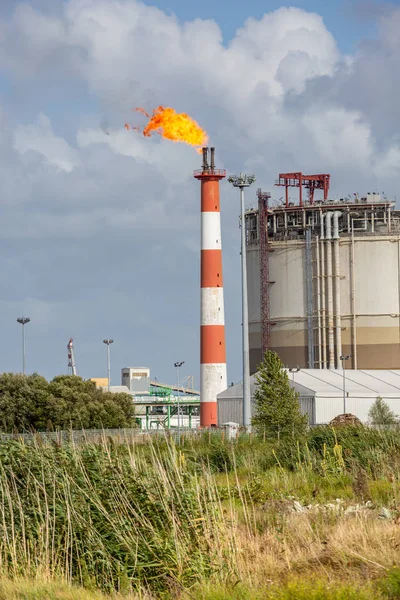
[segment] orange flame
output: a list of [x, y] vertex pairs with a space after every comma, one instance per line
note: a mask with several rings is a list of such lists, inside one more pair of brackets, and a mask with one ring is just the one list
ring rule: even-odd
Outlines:
[[154, 110], [151, 116], [142, 108], [136, 108], [135, 110], [141, 113], [149, 119], [149, 121], [142, 131], [139, 127], [132, 127], [126, 123], [124, 127], [128, 130], [132, 130], [140, 131], [145, 137], [149, 137], [154, 133], [160, 134], [163, 138], [178, 142], [182, 142], [190, 145], [199, 148], [207, 144], [208, 138], [207, 134], [198, 124], [198, 123], [185, 113], [177, 113], [173, 108], [160, 106]]

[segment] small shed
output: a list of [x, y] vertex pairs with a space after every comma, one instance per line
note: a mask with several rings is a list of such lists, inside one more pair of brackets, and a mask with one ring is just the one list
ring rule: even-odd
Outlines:
[[[378, 397], [382, 398], [396, 415], [400, 415], [400, 370], [354, 370], [346, 369], [344, 375], [342, 370], [316, 369], [302, 369], [294, 373], [288, 373], [291, 386], [298, 392], [300, 407], [303, 414], [308, 414], [309, 425], [326, 424], [343, 412], [354, 414], [364, 423], [368, 421], [368, 412]], [[218, 395], [218, 423], [233, 421], [243, 425], [243, 386], [241, 382], [228, 388]], [[255, 374], [251, 379], [252, 415], [254, 411], [254, 394], [256, 386]]]

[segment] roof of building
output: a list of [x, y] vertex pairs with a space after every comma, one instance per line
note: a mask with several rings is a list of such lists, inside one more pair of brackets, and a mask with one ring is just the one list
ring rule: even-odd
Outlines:
[[[375, 397], [379, 395], [386, 398], [391, 397], [400, 397], [400, 370], [359, 370], [345, 369], [345, 386], [347, 395], [355, 397]], [[324, 369], [301, 369], [293, 375], [289, 372], [290, 382], [301, 395], [316, 395], [330, 398], [343, 395], [343, 372], [340, 368], [336, 370]], [[242, 382], [228, 388], [217, 396], [219, 398], [242, 398]], [[251, 395], [254, 395], [256, 383], [255, 374], [251, 378]]]
[[[123, 385], [118, 385], [114, 386], [110, 386], [110, 390], [109, 391], [112, 393], [124, 393], [131, 394], [131, 393], [128, 387]], [[109, 386], [101, 386], [104, 391], [108, 391], [108, 387]]]

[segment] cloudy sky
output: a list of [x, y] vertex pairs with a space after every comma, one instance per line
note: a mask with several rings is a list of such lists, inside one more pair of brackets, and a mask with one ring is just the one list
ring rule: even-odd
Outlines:
[[[217, 166], [236, 172], [243, 169], [257, 174], [258, 184], [278, 198], [283, 194], [272, 186], [278, 172], [296, 170], [332, 173], [332, 195], [381, 190], [394, 197], [398, 192], [400, 157], [400, 116], [398, 96], [400, 89], [400, 3], [305, 0], [283, 7], [275, 0], [228, 1], [138, 0], [0, 0], [0, 163], [1, 273], [0, 318], [3, 342], [0, 351], [1, 371], [20, 371], [20, 327], [14, 319], [27, 314], [27, 368], [49, 377], [67, 371], [67, 341], [74, 337], [78, 373], [85, 377], [106, 376], [104, 337], [113, 337], [112, 360], [113, 383], [119, 383], [121, 366], [148, 366], [159, 381], [175, 381], [173, 361], [186, 360], [182, 375], [193, 374], [199, 384], [199, 189], [191, 171], [199, 166], [199, 157], [191, 148], [158, 139], [146, 139], [123, 128], [125, 121], [143, 123], [131, 108], [141, 105], [150, 110], [161, 103], [190, 114], [208, 131], [211, 143], [217, 147]], [[237, 193], [222, 183], [222, 209], [229, 382], [240, 380], [240, 267]], [[247, 205], [255, 202], [256, 185], [247, 195]]]

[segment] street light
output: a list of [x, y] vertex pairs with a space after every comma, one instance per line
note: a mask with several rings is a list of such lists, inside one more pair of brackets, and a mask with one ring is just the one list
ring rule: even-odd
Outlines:
[[340, 359], [342, 361], [343, 379], [343, 414], [346, 414], [346, 398], [345, 379], [345, 361], [346, 361], [351, 358], [351, 355], [342, 355], [341, 354]]
[[178, 421], [178, 443], [180, 443], [180, 410], [179, 389], [180, 379], [179, 374], [179, 370], [182, 365], [185, 364], [185, 361], [181, 361], [179, 362], [175, 362], [173, 367], [177, 368], [177, 401]]
[[30, 322], [30, 318], [24, 317], [20, 317], [22, 318], [17, 318], [17, 322], [21, 324], [22, 326], [22, 371], [25, 376], [26, 370], [26, 364], [25, 343], [25, 325]]
[[107, 345], [107, 362], [108, 382], [108, 393], [110, 390], [110, 377], [111, 377], [110, 373], [111, 369], [110, 360], [110, 345], [115, 341], [112, 339], [105, 339], [104, 338], [103, 343]]
[[298, 367], [294, 368], [289, 368], [289, 372], [293, 373], [292, 374], [292, 378], [294, 384], [294, 377], [295, 373], [299, 372], [300, 370], [300, 368]]
[[251, 406], [250, 383], [249, 348], [248, 319], [247, 273], [246, 256], [246, 234], [244, 208], [244, 188], [248, 187], [256, 181], [255, 175], [246, 175], [241, 172], [239, 176], [230, 176], [227, 181], [235, 187], [240, 189], [241, 225], [241, 260], [242, 282], [242, 332], [243, 376], [243, 424], [246, 429], [250, 430], [251, 422]]

